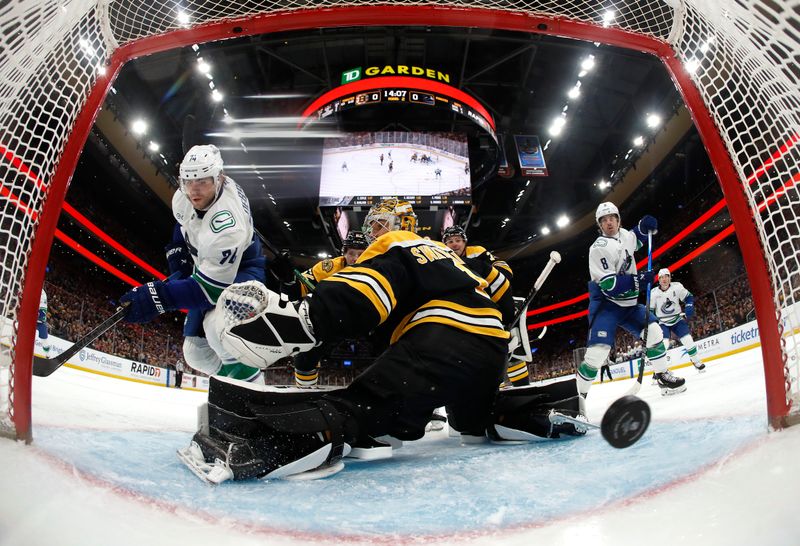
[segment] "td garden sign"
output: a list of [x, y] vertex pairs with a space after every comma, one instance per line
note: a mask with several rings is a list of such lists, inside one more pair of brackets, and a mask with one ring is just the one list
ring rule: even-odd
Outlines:
[[450, 75], [434, 69], [408, 65], [386, 65], [384, 66], [371, 66], [364, 69], [360, 67], [354, 68], [343, 72], [341, 78], [341, 84], [344, 85], [359, 80], [363, 78], [379, 76], [413, 76], [426, 78], [446, 83], [450, 83]]

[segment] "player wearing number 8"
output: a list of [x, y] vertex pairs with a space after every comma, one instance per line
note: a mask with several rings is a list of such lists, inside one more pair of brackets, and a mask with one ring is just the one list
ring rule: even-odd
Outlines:
[[194, 369], [210, 375], [218, 374], [245, 380], [255, 379], [261, 373], [258, 369], [243, 365], [223, 350], [219, 338], [220, 332], [214, 307], [221, 292], [230, 284], [250, 280], [265, 281], [265, 263], [259, 239], [255, 236], [249, 202], [242, 189], [223, 172], [223, 162], [219, 151], [214, 145], [199, 145], [191, 148], [180, 165], [180, 189], [173, 194], [172, 209], [177, 223], [173, 232], [172, 242], [165, 248], [171, 276], [170, 282], [150, 282], [123, 295], [120, 302], [130, 302], [124, 321], [147, 323], [168, 310], [189, 309], [184, 328], [183, 350], [185, 362]]
[[619, 210], [613, 203], [605, 202], [599, 205], [596, 211], [596, 220], [601, 233], [589, 250], [589, 270], [591, 279], [589, 283], [589, 331], [586, 354], [577, 371], [577, 381], [580, 394], [585, 398], [600, 368], [607, 358], [614, 342], [617, 327], [622, 327], [637, 337], [646, 339], [645, 355], [652, 365], [659, 385], [665, 395], [685, 391], [685, 380], [672, 375], [667, 368], [666, 350], [661, 329], [652, 313], [638, 302], [639, 291], [648, 289], [653, 281], [653, 272], [649, 270], [641, 273], [637, 272], [634, 252], [640, 249], [648, 239], [648, 232], [652, 237], [657, 231], [657, 220], [651, 216], [644, 216], [632, 230], [621, 228]]

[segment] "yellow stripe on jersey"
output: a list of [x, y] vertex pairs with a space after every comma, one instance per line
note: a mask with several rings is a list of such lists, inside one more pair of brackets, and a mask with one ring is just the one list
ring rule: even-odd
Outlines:
[[[324, 259], [302, 273], [302, 274], [312, 285], [316, 285], [321, 281], [340, 271], [347, 266], [345, 258], [342, 256], [331, 259]], [[305, 297], [309, 292], [308, 288], [304, 283], [300, 283], [301, 297]]]
[[513, 365], [510, 365], [507, 369], [508, 374], [510, 375], [517, 371], [523, 369], [521, 368], [526, 368], [527, 370], [527, 364], [525, 361], [521, 361]]
[[351, 266], [326, 279], [324, 282], [342, 282], [355, 289], [367, 298], [375, 308], [380, 318], [380, 323], [384, 322], [396, 305], [396, 300], [391, 286], [386, 278], [381, 274], [374, 270], [362, 267]]
[[513, 277], [513, 272], [509, 265], [504, 261], [498, 260], [492, 263], [493, 267], [498, 268], [507, 274], [507, 277]]
[[505, 339], [510, 337], [509, 333], [504, 330], [502, 323], [502, 315], [497, 309], [489, 308], [476, 308], [468, 307], [444, 300], [432, 300], [404, 318], [394, 330], [390, 342], [394, 343], [408, 331], [415, 326], [425, 323], [439, 323], [472, 333]]
[[487, 275], [486, 280], [488, 284], [486, 291], [490, 296], [493, 302], [497, 303], [503, 296], [510, 287], [510, 283], [500, 271], [492, 268], [490, 273]]
[[402, 241], [423, 240], [419, 235], [408, 231], [402, 231], [396, 230], [384, 234], [380, 236], [374, 241], [368, 247], [357, 260], [355, 264], [359, 264], [384, 253], [388, 251], [392, 244]]

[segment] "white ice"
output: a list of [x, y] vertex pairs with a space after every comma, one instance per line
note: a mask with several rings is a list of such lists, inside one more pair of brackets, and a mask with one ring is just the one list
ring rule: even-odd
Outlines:
[[[204, 394], [137, 384], [64, 368], [48, 378], [34, 378], [34, 443], [29, 446], [0, 439], [0, 545], [177, 545], [354, 543], [611, 545], [631, 544], [784, 545], [800, 543], [796, 501], [800, 487], [800, 427], [767, 433], [762, 365], [758, 349], [711, 362], [705, 375], [688, 368], [675, 372], [687, 378], [688, 390], [680, 395], [662, 398], [647, 376], [640, 394], [652, 407], [653, 423], [641, 442], [626, 450], [614, 450], [595, 432], [583, 438], [543, 442], [522, 446], [462, 446], [441, 431], [397, 450], [395, 459], [383, 462], [348, 462], [343, 473], [315, 482], [239, 482], [207, 487], [176, 461], [174, 450], [187, 444], [195, 427], [195, 411]], [[588, 399], [590, 417], [598, 422], [607, 406], [631, 387], [629, 380], [593, 386]]]

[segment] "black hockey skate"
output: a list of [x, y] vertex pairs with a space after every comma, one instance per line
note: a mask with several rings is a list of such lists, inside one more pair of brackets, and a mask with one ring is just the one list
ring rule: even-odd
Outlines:
[[698, 363], [693, 362], [693, 365], [696, 370], [700, 373], [704, 373], [706, 370], [706, 366], [702, 361], [696, 362]]
[[653, 376], [661, 390], [661, 395], [671, 395], [681, 393], [686, 390], [685, 379], [674, 375], [668, 370], [661, 373], [654, 373]]

